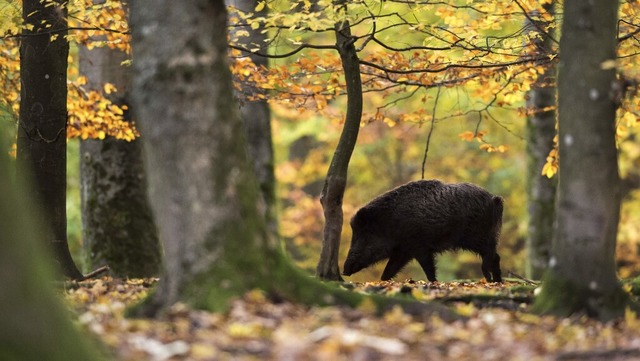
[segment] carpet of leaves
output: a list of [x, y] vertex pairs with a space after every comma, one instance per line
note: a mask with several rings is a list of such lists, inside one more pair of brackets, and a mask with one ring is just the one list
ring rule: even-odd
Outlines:
[[234, 302], [229, 312], [223, 314], [194, 310], [178, 303], [163, 318], [159, 320], [124, 318], [125, 309], [147, 296], [157, 279], [117, 279], [105, 278], [69, 283], [65, 287], [65, 299], [80, 325], [94, 334], [104, 343], [114, 359], [123, 360], [372, 360], [640, 360], [640, 320], [630, 310], [623, 321], [602, 323], [582, 317], [564, 319], [527, 313], [534, 288], [515, 281], [498, 284], [479, 282], [428, 282], [418, 281], [347, 284], [347, 288], [357, 292], [385, 294], [405, 294], [420, 300], [439, 300], [467, 318], [459, 321], [446, 322], [435, 316], [415, 318], [397, 307], [378, 317], [364, 305], [357, 309], [338, 307], [310, 307], [287, 302], [272, 302], [260, 291], [250, 292]]

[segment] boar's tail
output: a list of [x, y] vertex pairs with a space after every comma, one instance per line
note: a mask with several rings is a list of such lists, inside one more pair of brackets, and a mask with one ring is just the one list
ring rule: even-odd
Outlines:
[[496, 221], [500, 221], [501, 223], [503, 213], [503, 209], [504, 201], [502, 197], [498, 196], [494, 196], [492, 200], [494, 205], [494, 213], [493, 213], [495, 222]]

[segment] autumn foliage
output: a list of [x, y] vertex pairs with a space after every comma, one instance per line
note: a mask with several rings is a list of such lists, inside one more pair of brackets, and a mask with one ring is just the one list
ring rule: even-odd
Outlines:
[[[72, 52], [69, 57], [68, 92], [68, 116], [67, 138], [87, 138], [103, 139], [108, 136], [129, 141], [135, 138], [138, 134], [134, 124], [124, 120], [123, 114], [127, 107], [112, 103], [108, 95], [118, 90], [110, 84], [105, 84], [102, 92], [84, 89], [87, 79], [79, 74], [76, 59], [76, 53]], [[69, 2], [69, 24], [70, 32], [67, 39], [74, 44], [91, 48], [104, 46], [130, 53], [127, 17], [120, 1], [108, 1], [96, 5], [90, 0], [78, 0]], [[0, 105], [0, 114], [16, 123], [19, 104], [19, 36], [21, 28], [20, 2], [9, 1], [0, 6], [0, 11], [12, 21], [1, 23], [0, 34], [3, 34], [0, 56], [0, 73], [5, 79], [0, 84]]]
[[[314, 187], [323, 176], [343, 120], [345, 85], [333, 34], [335, 21], [344, 16], [352, 25], [353, 41], [359, 53], [365, 103], [360, 139], [351, 165], [353, 175], [344, 202], [345, 219], [374, 195], [421, 176], [425, 167], [426, 178], [437, 177], [447, 181], [469, 180], [492, 188], [495, 193], [508, 195], [502, 246], [512, 253], [505, 265], [516, 269], [523, 259], [524, 180], [516, 180], [521, 172], [523, 119], [533, 111], [525, 106], [525, 98], [540, 75], [559, 60], [557, 46], [547, 53], [536, 47], [536, 38], [551, 37], [556, 45], [562, 12], [551, 14], [543, 7], [549, 0], [431, 2], [427, 1], [373, 0], [350, 2], [347, 13], [338, 12], [331, 1], [266, 1], [260, 1], [254, 12], [230, 11], [232, 73], [240, 91], [239, 83], [250, 84], [254, 91], [237, 94], [241, 102], [267, 98], [272, 107], [277, 154], [277, 172], [282, 202], [281, 231], [292, 254], [303, 267], [311, 268], [317, 256], [321, 212]], [[616, 125], [621, 157], [621, 176], [629, 182], [628, 200], [623, 207], [619, 239], [623, 276], [638, 274], [634, 262], [639, 231], [633, 216], [640, 197], [635, 185], [640, 151], [632, 140], [636, 138], [639, 112], [637, 53], [639, 2], [621, 2], [618, 36], [618, 57], [601, 65], [617, 69], [622, 90]], [[135, 123], [124, 121], [125, 106], [114, 104], [109, 97], [116, 89], [106, 83], [99, 92], [85, 89], [86, 80], [77, 70], [77, 54], [73, 50], [69, 59], [68, 137], [80, 139], [113, 137], [130, 140], [138, 136]], [[131, 54], [127, 16], [121, 1], [108, 0], [98, 5], [89, 0], [69, 1], [69, 41], [78, 46], [109, 47]], [[0, 111], [4, 128], [12, 132], [17, 121], [19, 98], [19, 36], [21, 28], [20, 1], [8, 0], [0, 2], [0, 12], [4, 20], [0, 25]], [[260, 30], [269, 36], [265, 44], [238, 45], [249, 29]], [[541, 175], [551, 177], [557, 172], [559, 153], [551, 148]], [[250, 52], [270, 57], [269, 68], [256, 66], [247, 56]], [[428, 163], [423, 164], [426, 137], [431, 128], [434, 135]], [[311, 140], [300, 158], [292, 150], [303, 136]], [[461, 255], [460, 263], [476, 262], [471, 256]], [[267, 15], [256, 17], [255, 12], [267, 9]], [[453, 268], [453, 275], [467, 276]], [[349, 231], [345, 226], [344, 239], [348, 239]], [[552, 78], [546, 86], [556, 86]]]

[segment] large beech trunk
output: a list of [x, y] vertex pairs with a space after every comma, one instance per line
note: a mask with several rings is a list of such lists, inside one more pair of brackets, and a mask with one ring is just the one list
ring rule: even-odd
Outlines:
[[549, 268], [544, 277], [543, 291], [536, 301], [537, 310], [562, 315], [581, 313], [604, 320], [612, 319], [623, 314], [626, 297], [616, 277], [615, 251], [620, 202], [620, 187], [615, 139], [615, 105], [609, 95], [615, 78], [616, 28], [618, 2], [605, 0], [590, 1], [576, 0], [565, 0], [564, 4], [558, 85], [559, 111], [559, 145], [560, 157], [559, 184], [553, 245]]
[[[557, 177], [549, 178], [540, 174], [547, 157], [554, 145], [553, 140], [556, 134], [556, 111], [551, 109], [556, 103], [555, 68], [548, 68], [538, 79], [529, 93], [528, 107], [533, 113], [528, 119], [527, 124], [528, 186], [528, 206], [529, 220], [527, 236], [527, 245], [528, 255], [527, 276], [534, 279], [540, 279], [548, 265], [551, 249], [557, 181]], [[551, 34], [540, 32], [549, 25], [541, 21], [537, 24], [529, 24], [540, 33], [541, 38], [537, 40], [535, 44], [541, 53], [552, 54], [554, 42]], [[554, 13], [554, 3], [542, 5], [547, 12]]]

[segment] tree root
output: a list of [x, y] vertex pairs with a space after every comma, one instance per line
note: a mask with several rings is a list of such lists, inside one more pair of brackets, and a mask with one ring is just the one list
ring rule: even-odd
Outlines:
[[595, 360], [623, 360], [630, 359], [637, 360], [640, 356], [640, 349], [636, 348], [630, 348], [628, 349], [595, 350], [589, 351], [576, 351], [560, 353], [556, 357], [556, 361], [565, 361], [578, 360], [582, 361]]

